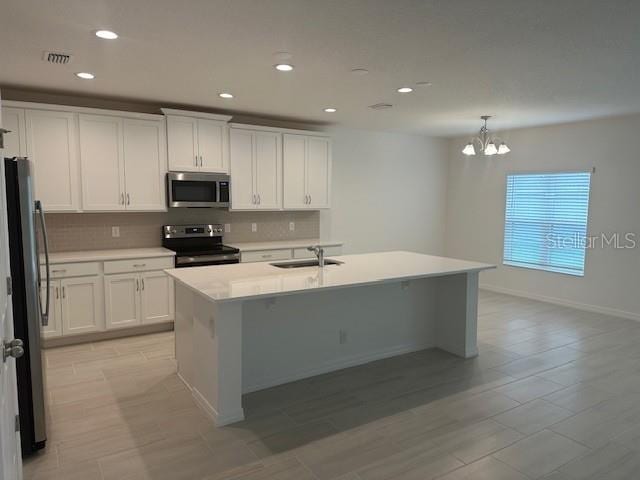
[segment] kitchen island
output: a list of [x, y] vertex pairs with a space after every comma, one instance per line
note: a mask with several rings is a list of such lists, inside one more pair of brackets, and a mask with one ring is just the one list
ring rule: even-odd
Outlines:
[[219, 426], [243, 420], [242, 394], [315, 375], [421, 349], [436, 347], [465, 358], [476, 356], [478, 272], [495, 267], [487, 264], [406, 252], [379, 253], [330, 257], [343, 263], [324, 267], [282, 268], [269, 263], [249, 263], [165, 270], [175, 279], [176, 313], [175, 328], [178, 374], [190, 389], [196, 401]]

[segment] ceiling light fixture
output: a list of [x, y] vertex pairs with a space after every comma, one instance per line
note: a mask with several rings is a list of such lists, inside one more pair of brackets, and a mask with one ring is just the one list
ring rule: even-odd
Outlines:
[[326, 109], [325, 107], [323, 111], [327, 113], [333, 113], [337, 112], [337, 109], [333, 107], [327, 107]]
[[401, 87], [397, 89], [398, 94], [399, 93], [409, 93], [413, 91], [414, 90], [410, 87]]
[[[510, 149], [505, 142], [496, 137], [491, 137], [487, 125], [487, 120], [492, 116], [485, 115], [480, 117], [485, 122], [479, 131], [479, 135], [471, 139], [465, 146], [462, 151], [463, 154], [469, 156], [476, 155], [475, 145], [479, 145], [479, 149], [485, 156], [502, 155], [510, 152]], [[499, 147], [496, 147], [496, 142], [500, 142]]]
[[355, 75], [362, 76], [366, 75], [370, 72], [366, 69], [362, 68], [355, 68], [351, 70], [351, 73]]
[[82, 79], [87, 79], [87, 80], [96, 78], [95, 77], [95, 75], [91, 73], [87, 72], [79, 72], [75, 74], [78, 77]]
[[223, 93], [219, 93], [219, 97], [226, 99], [230, 99], [234, 98], [233, 94], [226, 92], [221, 92]]
[[288, 72], [293, 70], [294, 68], [294, 66], [290, 64], [280, 63], [282, 64], [277, 64], [275, 65], [275, 69], [282, 72]]
[[95, 32], [96, 36], [102, 39], [112, 40], [118, 38], [118, 34], [112, 31], [106, 30], [99, 30]]

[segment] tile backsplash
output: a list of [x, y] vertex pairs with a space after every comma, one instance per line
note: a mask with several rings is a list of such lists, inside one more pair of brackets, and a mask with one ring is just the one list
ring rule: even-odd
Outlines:
[[[152, 247], [161, 245], [161, 226], [167, 224], [212, 223], [230, 224], [231, 231], [224, 234], [224, 243], [241, 242], [289, 240], [307, 238], [319, 238], [320, 218], [318, 211], [301, 212], [230, 212], [222, 210], [196, 209], [175, 209], [167, 212], [125, 213], [47, 213], [46, 218], [50, 249], [54, 252], [85, 250]], [[112, 235], [113, 226], [119, 227], [120, 236], [115, 239]], [[289, 222], [295, 222], [295, 231], [290, 231]], [[252, 232], [252, 223], [257, 223], [257, 232]]]

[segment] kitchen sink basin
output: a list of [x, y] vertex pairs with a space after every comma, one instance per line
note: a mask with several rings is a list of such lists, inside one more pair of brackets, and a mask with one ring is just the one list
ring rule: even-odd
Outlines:
[[[291, 268], [314, 267], [318, 267], [320, 262], [316, 259], [312, 260], [292, 261], [274, 263], [270, 263], [270, 265], [280, 268], [291, 269]], [[345, 262], [343, 262], [331, 259], [325, 259], [324, 263], [325, 266], [332, 265], [340, 265]]]

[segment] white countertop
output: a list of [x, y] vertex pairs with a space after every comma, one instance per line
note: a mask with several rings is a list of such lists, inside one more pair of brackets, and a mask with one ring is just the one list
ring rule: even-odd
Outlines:
[[217, 302], [272, 297], [321, 289], [342, 288], [361, 285], [386, 283], [466, 272], [475, 272], [496, 267], [487, 264], [401, 251], [328, 257], [345, 262], [341, 265], [330, 265], [322, 269], [314, 267], [283, 269], [271, 265], [267, 262], [247, 263], [165, 270], [169, 275], [193, 290]]
[[[50, 263], [54, 264], [80, 262], [116, 260], [138, 258], [168, 257], [175, 256], [175, 252], [171, 250], [159, 247], [153, 248], [119, 249], [76, 251], [50, 253]], [[41, 263], [45, 263], [42, 254], [40, 258]]]
[[237, 248], [242, 252], [266, 250], [305, 248], [311, 246], [318, 245], [323, 247], [338, 246], [343, 245], [343, 242], [314, 239], [302, 239], [298, 240], [277, 241], [259, 242], [224, 243], [232, 247]]

